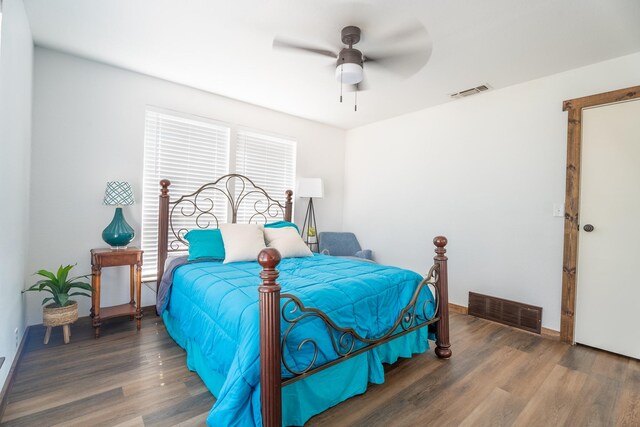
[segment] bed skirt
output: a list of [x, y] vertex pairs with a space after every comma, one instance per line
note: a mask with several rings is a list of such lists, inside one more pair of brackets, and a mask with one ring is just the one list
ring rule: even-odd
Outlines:
[[[282, 388], [283, 426], [301, 426], [312, 417], [349, 398], [365, 392], [369, 383], [380, 384], [384, 382], [384, 363], [393, 363], [401, 357], [408, 358], [414, 354], [423, 353], [429, 349], [428, 336], [428, 328], [424, 327], [336, 365]], [[187, 367], [198, 374], [213, 395], [217, 397], [227, 377], [210, 368], [198, 344], [187, 338], [167, 310], [162, 315], [168, 334], [187, 352]], [[260, 420], [260, 391], [257, 387], [253, 392], [252, 401], [255, 420]], [[254, 425], [254, 420], [247, 420], [246, 425]], [[208, 424], [213, 425], [209, 414]]]

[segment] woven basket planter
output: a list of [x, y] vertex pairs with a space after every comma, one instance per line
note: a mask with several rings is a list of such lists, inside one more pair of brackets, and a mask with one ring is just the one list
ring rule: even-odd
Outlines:
[[49, 327], [68, 325], [74, 322], [78, 319], [78, 307], [76, 301], [73, 300], [71, 304], [63, 307], [56, 307], [52, 304], [48, 305], [43, 308], [43, 325]]

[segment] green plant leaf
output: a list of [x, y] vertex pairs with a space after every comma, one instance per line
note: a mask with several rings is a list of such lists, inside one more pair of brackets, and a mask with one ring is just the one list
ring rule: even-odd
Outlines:
[[56, 276], [52, 273], [46, 270], [38, 270], [35, 274], [42, 276], [54, 281], [57, 280]]
[[63, 293], [64, 293], [61, 288], [56, 282], [52, 281], [50, 283], [49, 281], [49, 286], [48, 286], [53, 292], [58, 294]]
[[83, 292], [72, 292], [74, 293], [70, 293], [69, 296], [82, 296], [91, 297], [91, 295]]
[[83, 279], [89, 278], [93, 276], [93, 274], [85, 274], [87, 275], [76, 276], [70, 279], [68, 279], [68, 282], [74, 282], [78, 280]]
[[57, 277], [58, 281], [57, 279], [58, 284], [64, 292], [64, 288], [66, 287], [68, 275], [70, 271], [74, 266], [75, 265], [68, 265], [64, 267], [61, 265], [58, 270]]
[[93, 291], [93, 289], [91, 285], [87, 283], [81, 282], [75, 282], [70, 285], [70, 288], [74, 288], [83, 289], [89, 291]]
[[69, 299], [69, 295], [65, 293], [59, 293], [57, 296], [57, 301], [60, 306], [66, 306]]
[[24, 292], [29, 291], [41, 291], [42, 289], [40, 285], [40, 282], [39, 282], [24, 290]]
[[49, 280], [42, 280], [37, 283], [38, 287], [38, 290], [41, 291], [46, 288], [48, 287], [51, 288], [51, 281]]
[[47, 302], [48, 302], [54, 299], [51, 297], [46, 297], [48, 298], [44, 298], [42, 302], [43, 307]]

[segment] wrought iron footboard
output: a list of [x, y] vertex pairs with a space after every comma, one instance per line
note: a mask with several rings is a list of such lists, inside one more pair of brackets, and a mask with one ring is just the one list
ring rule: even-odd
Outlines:
[[[282, 363], [286, 370], [294, 376], [282, 381], [283, 386], [293, 383], [337, 364], [347, 359], [354, 357], [399, 337], [438, 321], [437, 313], [440, 299], [436, 285], [438, 278], [439, 265], [433, 265], [426, 276], [416, 288], [409, 302], [400, 312], [392, 326], [381, 336], [374, 338], [367, 338], [361, 335], [353, 328], [338, 326], [324, 311], [311, 307], [306, 307], [298, 297], [290, 294], [281, 294], [281, 300], [285, 300], [281, 311], [284, 322], [289, 324], [282, 337], [280, 349]], [[319, 319], [326, 328], [329, 339], [337, 357], [333, 360], [320, 365], [316, 364], [320, 349], [316, 338], [310, 337], [299, 339], [292, 343], [291, 332], [304, 320]], [[311, 346], [313, 353], [311, 360], [304, 369], [294, 369], [285, 357], [285, 349], [294, 347], [299, 352], [306, 346]], [[420, 296], [427, 286], [431, 288], [434, 296], [433, 300], [427, 298], [419, 304]], [[433, 314], [429, 315], [428, 307], [434, 305]]]
[[[445, 359], [451, 357], [449, 338], [448, 305], [448, 281], [446, 249], [447, 239], [441, 235], [434, 239], [436, 254], [433, 265], [424, 279], [416, 288], [409, 302], [400, 312], [394, 323], [383, 335], [370, 339], [361, 335], [353, 328], [337, 325], [327, 314], [316, 308], [308, 307], [296, 296], [289, 294], [280, 294], [280, 287], [276, 281], [279, 274], [276, 267], [280, 261], [280, 255], [276, 249], [268, 248], [260, 253], [258, 260], [263, 269], [260, 276], [263, 281], [259, 287], [260, 301], [260, 372], [262, 419], [264, 427], [281, 426], [282, 418], [281, 390], [283, 386], [293, 383], [425, 326], [435, 323], [436, 329], [436, 356]], [[299, 352], [306, 346], [311, 346], [313, 351], [309, 364], [302, 369], [296, 369], [290, 365], [284, 356], [291, 334], [295, 327], [307, 319], [312, 320], [317, 319], [323, 323], [327, 331], [331, 344], [337, 356], [334, 360], [318, 365], [316, 363], [320, 349], [316, 337], [297, 338], [293, 346]], [[420, 302], [420, 296], [425, 287], [432, 287], [434, 299]], [[281, 365], [294, 376], [283, 381]], [[288, 324], [281, 339], [281, 321]], [[429, 304], [434, 304], [434, 315], [429, 315]], [[285, 301], [281, 309], [281, 299]]]

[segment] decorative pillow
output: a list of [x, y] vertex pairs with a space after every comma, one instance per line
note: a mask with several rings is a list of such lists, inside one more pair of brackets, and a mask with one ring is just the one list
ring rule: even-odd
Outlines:
[[265, 229], [268, 228], [275, 228], [292, 227], [296, 229], [299, 233], [299, 229], [298, 226], [294, 223], [286, 221], [276, 221], [278, 222], [268, 223], [264, 225]]
[[202, 258], [210, 258], [218, 260], [225, 260], [225, 249], [221, 233], [219, 229], [196, 229], [190, 231], [185, 235], [185, 239], [189, 242], [189, 255], [188, 260], [190, 261]]
[[312, 252], [299, 235], [295, 228], [288, 226], [280, 228], [264, 228], [264, 234], [268, 247], [274, 248], [278, 250], [283, 258], [314, 256]]
[[258, 224], [221, 224], [220, 229], [224, 245], [225, 253], [224, 263], [244, 261], [256, 261], [260, 251], [266, 247], [264, 237], [263, 226]]

